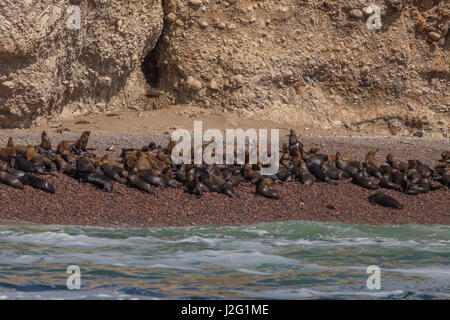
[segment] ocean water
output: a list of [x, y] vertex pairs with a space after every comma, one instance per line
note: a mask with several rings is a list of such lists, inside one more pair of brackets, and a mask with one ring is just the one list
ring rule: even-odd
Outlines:
[[[204, 226], [181, 228], [109, 229], [88, 227], [0, 225], [0, 299], [316, 299], [320, 298], [345, 299], [450, 299], [450, 227], [439, 225], [368, 226], [300, 221], [290, 221], [235, 227]], [[67, 284], [70, 274], [66, 272], [69, 265], [77, 265], [80, 270], [80, 289], [69, 290]], [[369, 289], [367, 267], [376, 264], [380, 269], [380, 289]]]

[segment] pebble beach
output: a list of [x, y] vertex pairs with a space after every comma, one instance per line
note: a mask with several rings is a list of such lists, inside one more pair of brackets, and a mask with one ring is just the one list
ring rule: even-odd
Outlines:
[[[450, 225], [450, 189], [446, 187], [425, 194], [408, 195], [392, 190], [382, 189], [385, 193], [397, 199], [403, 206], [402, 211], [371, 205], [367, 198], [373, 191], [361, 188], [347, 181], [339, 181], [339, 185], [334, 186], [323, 183], [316, 183], [310, 187], [301, 185], [298, 181], [276, 184], [281, 196], [279, 200], [265, 198], [255, 194], [255, 186], [245, 182], [235, 189], [236, 197], [230, 198], [223, 194], [207, 193], [200, 198], [187, 193], [181, 188], [155, 188], [155, 193], [151, 195], [115, 182], [113, 193], [107, 193], [89, 184], [81, 183], [74, 179], [57, 172], [54, 176], [43, 176], [56, 190], [56, 194], [49, 194], [27, 186], [22, 191], [5, 185], [0, 185], [0, 219], [5, 221], [44, 224], [114, 227], [176, 227], [212, 224], [217, 225], [245, 225], [267, 222], [302, 220], [378, 225], [414, 224], [437, 224]], [[346, 155], [359, 159], [363, 158], [369, 149], [376, 147], [380, 149], [376, 159], [383, 161], [387, 153], [391, 152], [402, 160], [418, 159], [427, 164], [434, 165], [440, 157], [441, 151], [450, 149], [450, 141], [445, 139], [385, 138], [325, 137], [314, 137], [304, 136], [299, 138], [306, 147], [312, 144], [319, 144], [323, 153], [333, 153], [339, 151]], [[169, 140], [169, 135], [128, 135], [94, 134], [90, 136], [88, 148], [92, 148], [97, 155], [108, 154], [110, 159], [118, 159], [121, 147], [141, 147], [153, 141], [164, 146]], [[35, 144], [40, 142], [40, 135], [27, 133], [15, 133], [11, 134], [0, 134], [0, 144], [5, 145], [10, 135], [17, 144]], [[60, 140], [76, 138], [79, 134], [49, 134], [53, 144]], [[105, 151], [112, 146], [113, 151]]]

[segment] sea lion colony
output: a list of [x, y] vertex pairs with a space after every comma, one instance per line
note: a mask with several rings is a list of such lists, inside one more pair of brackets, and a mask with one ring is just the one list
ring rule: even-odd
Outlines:
[[[273, 187], [278, 182], [282, 183], [296, 180], [303, 184], [310, 186], [317, 181], [337, 185], [337, 180], [349, 180], [353, 183], [367, 189], [376, 190], [382, 188], [392, 189], [411, 195], [429, 192], [444, 187], [450, 187], [450, 151], [442, 151], [442, 158], [433, 168], [416, 159], [403, 162], [391, 154], [387, 154], [385, 163], [378, 162], [375, 158], [378, 149], [370, 150], [362, 162], [343, 155], [339, 152], [335, 154], [321, 154], [319, 146], [313, 145], [307, 153], [295, 132], [291, 129], [288, 144], [284, 143], [280, 151], [280, 167], [278, 173], [272, 176], [262, 176], [260, 172], [261, 164], [248, 165], [249, 154], [248, 147], [245, 152], [246, 165], [205, 165], [173, 164], [170, 154], [176, 142], [172, 141], [167, 147], [163, 148], [152, 143], [140, 149], [132, 148], [122, 149], [121, 161], [110, 160], [107, 155], [99, 158], [87, 148], [90, 131], [84, 131], [78, 140], [62, 140], [54, 151], [46, 131], [42, 132], [40, 145], [16, 145], [10, 137], [5, 148], [0, 149], [0, 182], [9, 186], [21, 189], [26, 185], [51, 193], [55, 193], [54, 187], [38, 175], [47, 175], [59, 171], [82, 182], [92, 184], [107, 192], [113, 192], [113, 180], [150, 194], [154, 192], [154, 187], [184, 187], [186, 191], [199, 197], [205, 192], [223, 193], [230, 197], [235, 197], [234, 187], [244, 182], [255, 184], [255, 193], [270, 198], [280, 199], [279, 191]], [[375, 191], [369, 198], [370, 203], [398, 209], [403, 207], [398, 201], [380, 191]], [[204, 143], [203, 150], [209, 143]]]

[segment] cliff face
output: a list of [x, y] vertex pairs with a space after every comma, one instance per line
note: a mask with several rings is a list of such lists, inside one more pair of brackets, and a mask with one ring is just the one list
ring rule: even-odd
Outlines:
[[38, 122], [44, 117], [52, 117], [58, 115], [72, 116], [76, 114], [126, 107], [144, 98], [146, 84], [140, 66], [144, 57], [154, 46], [161, 32], [163, 24], [163, 11], [159, 0], [130, 0], [126, 1], [112, 0], [56, 0], [52, 1], [42, 0], [1, 0], [0, 5], [0, 127], [17, 127], [29, 125], [33, 120]]
[[[55, 1], [61, 5], [44, 5], [45, 0], [39, 1], [41, 10], [33, 9], [35, 23], [26, 18], [26, 4], [15, 4], [9, 0], [0, 6], [0, 15], [6, 15], [6, 19], [0, 19], [0, 120], [0, 124], [19, 120], [24, 123], [40, 116], [134, 107], [139, 108], [163, 107], [173, 104], [189, 104], [222, 110], [231, 110], [245, 117], [283, 121], [314, 128], [330, 129], [341, 128], [363, 133], [375, 130], [381, 134], [420, 135], [429, 132], [444, 134], [450, 125], [450, 2], [446, 0], [276, 0], [177, 0], [163, 0], [164, 26], [162, 31], [162, 9], [159, 1], [79, 1], [82, 14], [81, 30], [67, 30], [65, 23], [67, 18], [65, 1]], [[370, 30], [366, 22], [371, 16], [366, 7], [372, 3], [380, 7], [382, 27]], [[21, 7], [22, 16], [12, 10]], [[146, 78], [146, 82], [139, 67], [140, 62]]]
[[[344, 127], [361, 133], [374, 126], [384, 134], [412, 134], [432, 130], [442, 131], [449, 126], [450, 98], [450, 38], [448, 31], [450, 20], [450, 1], [339, 0], [219, 1], [182, 1], [166, 0], [165, 7], [167, 25], [156, 50], [159, 55], [157, 59], [161, 77], [157, 85], [165, 90], [181, 103], [191, 102], [197, 105], [232, 110], [245, 116], [286, 121], [307, 126], [328, 129]], [[378, 30], [368, 28], [366, 7], [373, 3], [380, 7], [382, 27]]]

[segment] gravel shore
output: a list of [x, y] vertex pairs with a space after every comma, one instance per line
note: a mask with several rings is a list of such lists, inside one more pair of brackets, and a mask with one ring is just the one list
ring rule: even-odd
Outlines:
[[[290, 220], [307, 220], [380, 225], [413, 223], [422, 224], [441, 224], [450, 225], [450, 189], [446, 188], [424, 194], [414, 196], [383, 189], [385, 193], [394, 197], [405, 207], [401, 210], [393, 210], [379, 206], [372, 206], [368, 200], [371, 191], [341, 180], [338, 187], [316, 182], [312, 187], [304, 186], [297, 182], [293, 182], [277, 185], [281, 196], [280, 200], [269, 199], [256, 195], [254, 186], [245, 183], [235, 189], [237, 197], [232, 199], [222, 194], [209, 193], [200, 198], [186, 193], [183, 189], [155, 188], [155, 195], [150, 195], [114, 182], [114, 193], [106, 193], [88, 184], [84, 184], [64, 175], [58, 173], [54, 176], [44, 176], [46, 180], [52, 183], [56, 190], [56, 194], [49, 194], [26, 186], [23, 191], [0, 184], [0, 220], [27, 222], [46, 224], [79, 225], [114, 227], [151, 227], [186, 226], [210, 224], [223, 225], [237, 225]], [[338, 151], [356, 158], [363, 158], [369, 149], [376, 147], [381, 148], [376, 159], [383, 161], [387, 153], [391, 152], [404, 161], [415, 158], [434, 166], [443, 150], [450, 150], [450, 139], [323, 137], [304, 137], [300, 139], [307, 147], [313, 143], [322, 145], [321, 152], [332, 153]], [[141, 135], [110, 135], [93, 133], [90, 137], [88, 147], [97, 149], [93, 153], [100, 155], [107, 154], [113, 159], [117, 158], [122, 147], [141, 147], [152, 141], [165, 145], [169, 140], [169, 136]], [[8, 137], [12, 136], [16, 144], [37, 144], [40, 140], [40, 135], [26, 133], [0, 134], [0, 145], [6, 145]], [[59, 140], [77, 138], [80, 134], [48, 134], [55, 148]], [[104, 151], [110, 146], [114, 146], [114, 151]]]

